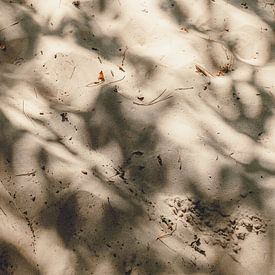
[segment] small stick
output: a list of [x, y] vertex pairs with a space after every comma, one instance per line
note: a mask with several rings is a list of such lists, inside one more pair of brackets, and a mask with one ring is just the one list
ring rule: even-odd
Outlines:
[[164, 89], [161, 93], [160, 95], [150, 102], [151, 103], [155, 102], [155, 101], [161, 97], [166, 91], [168, 89]]
[[194, 87], [187, 87], [185, 88], [176, 88], [175, 91], [178, 90], [187, 90], [194, 89]]
[[162, 243], [168, 248], [174, 252], [177, 253], [177, 251], [170, 247], [164, 242], [160, 239], [158, 240]]
[[24, 99], [23, 102], [23, 112], [26, 117], [30, 120], [34, 127], [35, 127], [35, 126], [31, 118], [25, 113], [24, 104]]
[[173, 97], [174, 96], [169, 95], [171, 96], [167, 96], [166, 98], [158, 100], [158, 101], [151, 103], [145, 103], [133, 102], [133, 104], [141, 106], [149, 106], [154, 105], [158, 103], [166, 100]]
[[181, 156], [178, 151], [178, 156], [179, 170], [183, 169], [182, 168], [182, 163]]
[[0, 209], [3, 213], [6, 217], [7, 215], [3, 209], [2, 208], [1, 206]]
[[75, 71], [76, 67], [75, 65], [71, 74], [70, 79], [72, 79], [72, 77]]
[[9, 25], [8, 26], [1, 29], [0, 28], [0, 32], [10, 27], [14, 26], [18, 24], [23, 20], [21, 18], [20, 20], [13, 23]]
[[177, 228], [177, 223], [174, 229], [174, 230], [169, 233], [162, 235], [156, 238], [156, 240], [161, 240], [159, 239], [166, 238], [172, 236], [174, 232], [175, 232]]
[[168, 99], [172, 97], [172, 95], [171, 95], [172, 93], [167, 96], [165, 98], [161, 99], [159, 99], [166, 91], [168, 89], [164, 89], [159, 96], [158, 96], [154, 99], [148, 103], [145, 103], [133, 102], [133, 104], [141, 106], [150, 106], [158, 103]]
[[126, 53], [128, 49], [127, 45], [123, 54], [123, 59], [122, 60], [121, 67], [125, 66], [124, 65], [124, 62], [126, 57]]
[[102, 61], [100, 57], [99, 56], [97, 57], [100, 63], [102, 64]]
[[197, 72], [201, 73], [205, 76], [209, 76], [214, 77], [214, 75], [212, 74], [204, 68], [203, 67], [199, 65], [195, 65]]
[[[84, 87], [91, 87], [98, 86], [104, 83], [104, 81], [99, 82], [101, 83], [95, 83], [97, 84], [91, 83], [88, 84]], [[106, 83], [104, 84], [107, 85], [115, 83], [122, 81], [125, 77], [124, 75], [121, 79], [113, 81]], [[92, 84], [94, 85], [91, 85]]]
[[35, 175], [36, 171], [31, 171], [33, 172], [29, 172], [15, 175], [16, 177], [19, 176], [28, 176]]

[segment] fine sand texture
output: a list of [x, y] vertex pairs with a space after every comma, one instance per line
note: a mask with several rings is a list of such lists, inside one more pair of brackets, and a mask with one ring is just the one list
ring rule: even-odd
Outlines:
[[103, 275], [275, 275], [275, 244], [273, 223], [275, 219], [275, 70], [275, 52], [274, 48], [275, 0], [98, 0], [0, 0], [0, 265], [0, 275], [84, 275], [88, 274]]

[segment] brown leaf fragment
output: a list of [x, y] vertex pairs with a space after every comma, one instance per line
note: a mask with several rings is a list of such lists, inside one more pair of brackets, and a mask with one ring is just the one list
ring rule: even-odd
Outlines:
[[105, 79], [103, 71], [100, 71], [99, 73], [98, 80], [102, 81], [103, 83], [105, 80]]

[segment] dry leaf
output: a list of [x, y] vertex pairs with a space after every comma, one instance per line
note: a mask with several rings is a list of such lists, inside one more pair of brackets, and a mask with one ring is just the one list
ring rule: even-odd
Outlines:
[[103, 71], [100, 71], [98, 78], [98, 80], [102, 81], [103, 83], [105, 81], [105, 77], [104, 76]]

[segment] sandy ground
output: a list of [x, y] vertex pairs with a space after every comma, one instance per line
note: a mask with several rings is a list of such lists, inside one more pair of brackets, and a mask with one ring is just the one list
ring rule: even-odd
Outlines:
[[274, 1], [170, 0], [94, 0], [87, 1], [57, 0], [0, 1], [0, 232], [0, 274], [109, 274], [223, 274], [262, 275], [275, 274], [274, 252], [275, 170], [275, 83], [274, 38], [275, 8]]

